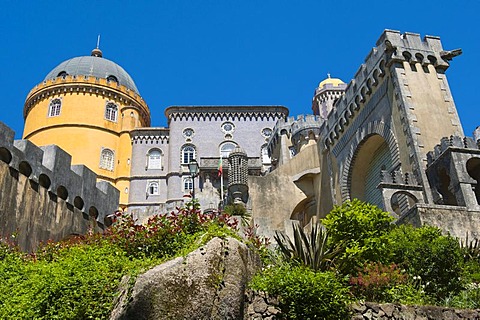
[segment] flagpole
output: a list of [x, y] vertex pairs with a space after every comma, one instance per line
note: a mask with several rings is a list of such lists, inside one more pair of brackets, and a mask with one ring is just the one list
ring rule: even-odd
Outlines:
[[[220, 158], [220, 166], [222, 166], [220, 173], [221, 191], [221, 198], [222, 210], [224, 206], [223, 200], [224, 202], [223, 185], [223, 160], [224, 159]], [[220, 156], [220, 157], [222, 157], [221, 153]]]

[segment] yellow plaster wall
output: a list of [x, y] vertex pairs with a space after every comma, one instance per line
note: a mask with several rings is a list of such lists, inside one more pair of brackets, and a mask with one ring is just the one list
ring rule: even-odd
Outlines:
[[[107, 94], [83, 92], [68, 92], [49, 96], [38, 100], [29, 110], [25, 120], [24, 137], [39, 146], [54, 144], [68, 152], [72, 157], [72, 164], [84, 164], [96, 173], [100, 179], [108, 181], [120, 190], [120, 204], [126, 206], [128, 202], [128, 197], [130, 177], [130, 165], [132, 149], [129, 132], [135, 128], [147, 125], [148, 119], [144, 119], [140, 116], [137, 108], [129, 105], [124, 104], [111, 98], [111, 94], [103, 88], [99, 91]], [[99, 167], [102, 148], [111, 149], [115, 154], [114, 171], [102, 169]], [[105, 109], [107, 102], [114, 102], [119, 109], [116, 123], [105, 119]], [[49, 117], [48, 113], [50, 102], [59, 97], [62, 101], [60, 116]], [[34, 94], [39, 92], [31, 90]]]

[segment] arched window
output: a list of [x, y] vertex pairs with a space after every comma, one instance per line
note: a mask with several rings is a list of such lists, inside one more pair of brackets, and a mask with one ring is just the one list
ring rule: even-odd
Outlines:
[[113, 75], [109, 75], [107, 78], [107, 81], [112, 82], [118, 83], [118, 79], [114, 76]]
[[105, 148], [101, 150], [100, 164], [100, 168], [108, 170], [113, 171], [114, 165], [114, 153], [112, 150]]
[[61, 99], [57, 98], [53, 99], [52, 99], [50, 103], [49, 108], [48, 116], [51, 117], [58, 116], [60, 115], [61, 107]]
[[67, 75], [68, 75], [66, 71], [61, 71], [57, 76], [57, 77], [61, 77], [61, 78], [65, 79]]
[[105, 119], [109, 120], [110, 121], [115, 122], [117, 121], [118, 107], [114, 103], [108, 102], [110, 103], [107, 103], [105, 111]]
[[191, 162], [196, 156], [196, 151], [194, 146], [192, 145], [186, 145], [182, 147], [181, 154], [182, 160], [181, 158], [181, 163], [183, 164], [187, 164]]
[[151, 149], [147, 154], [147, 169], [162, 169], [162, 154], [161, 150], [157, 149]]
[[231, 142], [224, 142], [220, 147], [220, 154], [222, 158], [228, 158], [229, 154], [238, 146], [235, 143]]
[[156, 182], [149, 182], [147, 189], [147, 191], [148, 195], [159, 195], [159, 183], [155, 181]]
[[183, 191], [185, 192], [189, 192], [193, 190], [193, 179], [189, 176], [187, 176], [183, 178]]

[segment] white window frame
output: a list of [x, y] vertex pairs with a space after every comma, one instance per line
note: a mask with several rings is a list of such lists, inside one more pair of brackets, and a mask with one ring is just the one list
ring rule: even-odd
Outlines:
[[60, 98], [54, 98], [50, 101], [48, 113], [48, 117], [52, 117], [59, 116], [61, 112], [62, 103], [62, 99]]
[[118, 107], [115, 103], [111, 102], [107, 102], [105, 108], [105, 115], [104, 115], [106, 120], [114, 122], [117, 122], [118, 114]]
[[[163, 170], [162, 162], [163, 154], [162, 150], [157, 148], [155, 148], [149, 150], [146, 156], [146, 161], [147, 161], [146, 165], [146, 169], [149, 170], [158, 169]], [[158, 153], [158, 158], [154, 156]]]
[[114, 168], [115, 154], [113, 150], [106, 148], [102, 148], [100, 156], [100, 163], [99, 167], [106, 170], [113, 171]]
[[188, 193], [193, 191], [193, 178], [190, 176], [184, 176], [182, 179], [182, 188], [184, 193], [188, 192]]
[[[193, 160], [196, 159], [196, 147], [193, 145], [190, 144], [182, 146], [181, 151], [181, 164], [187, 165], [189, 163]], [[185, 149], [189, 149], [188, 151]]]
[[147, 185], [147, 193], [149, 196], [158, 195], [159, 195], [160, 186], [158, 181], [149, 181]]

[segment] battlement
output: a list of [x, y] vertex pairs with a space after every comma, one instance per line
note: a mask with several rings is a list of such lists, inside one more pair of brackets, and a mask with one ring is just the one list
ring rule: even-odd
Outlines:
[[318, 135], [320, 131], [320, 128], [324, 121], [320, 116], [310, 115], [305, 116], [303, 115], [299, 115], [296, 120], [292, 123], [291, 127], [292, 137], [294, 137], [300, 134], [304, 135], [304, 134], [308, 136], [308, 132], [314, 130], [316, 135]]
[[437, 144], [434, 148], [434, 150], [427, 153], [427, 162], [429, 166], [442, 155], [446, 150], [450, 148], [469, 149], [479, 149], [478, 145], [475, 142], [473, 138], [467, 137], [452, 136], [448, 137], [442, 137], [440, 144]]
[[439, 37], [426, 35], [422, 40], [420, 34], [407, 32], [402, 34], [398, 31], [394, 30], [385, 30], [377, 41], [376, 44], [377, 47], [382, 47], [388, 52], [392, 53], [391, 59], [394, 61], [407, 61], [411, 63], [421, 63], [422, 65], [433, 64], [436, 68], [447, 69], [449, 66], [448, 60], [452, 59], [449, 55], [449, 51], [444, 51]]
[[146, 143], [154, 141], [159, 141], [163, 144], [164, 143], [168, 143], [170, 135], [170, 128], [159, 127], [157, 128], [149, 127], [147, 128], [137, 128], [130, 132], [131, 139], [133, 144], [139, 144]]
[[134, 91], [119, 83], [114, 81], [110, 81], [106, 79], [86, 75], [84, 76], [68, 75], [64, 77], [58, 77], [50, 79], [45, 80], [38, 84], [29, 92], [28, 96], [30, 96], [39, 90], [43, 89], [43, 88], [58, 84], [78, 83], [102, 85], [121, 92], [129, 96], [133, 99], [143, 101], [142, 97]]
[[165, 111], [165, 115], [169, 122], [172, 121], [192, 120], [201, 121], [214, 121], [218, 120], [225, 121], [231, 119], [255, 121], [267, 119], [277, 120], [285, 118], [288, 114], [288, 109], [283, 106], [222, 106], [170, 106]]
[[[101, 94], [118, 100], [126, 105], [133, 105], [138, 106], [143, 117], [150, 123], [150, 118], [148, 106], [141, 96], [134, 91], [114, 81], [110, 81], [106, 79], [92, 76], [76, 76], [68, 75], [64, 77], [58, 77], [46, 80], [36, 85], [28, 94], [24, 106], [24, 116], [25, 118], [33, 105], [38, 101], [53, 94], [72, 93], [78, 93]], [[114, 94], [112, 96], [112, 90]]]
[[462, 53], [460, 49], [449, 51], [443, 50], [439, 37], [429, 36], [425, 36], [422, 41], [419, 34], [405, 32], [407, 33], [402, 34], [398, 31], [390, 30], [385, 30], [377, 41], [375, 46], [366, 57], [364, 62], [357, 71], [354, 77], [348, 84], [343, 95], [337, 102], [334, 109], [329, 113], [324, 130], [323, 134], [325, 147], [328, 148], [334, 144], [349, 123], [349, 119], [353, 118], [360, 109], [377, 88], [382, 79], [386, 74], [388, 67], [395, 63], [399, 63], [408, 62], [412, 64], [419, 63], [424, 67], [430, 64], [434, 66], [436, 69], [445, 70], [449, 67], [448, 61]]
[[408, 172], [404, 173], [401, 172], [401, 170], [396, 170], [392, 171], [382, 170], [381, 173], [381, 183], [385, 184], [389, 184], [410, 185], [417, 186], [418, 184], [413, 174]]
[[118, 209], [119, 197], [119, 191], [106, 181], [97, 182], [97, 175], [84, 165], [71, 165], [71, 156], [57, 146], [53, 145], [39, 147], [27, 140], [14, 140], [14, 131], [0, 121], [0, 159], [13, 170], [27, 177], [33, 185], [45, 188], [53, 198], [62, 198], [72, 209], [76, 208], [91, 217], [96, 219], [102, 225], [106, 216]]
[[307, 132], [307, 135], [310, 130], [314, 130], [316, 135], [318, 135], [320, 131], [320, 128], [324, 121], [320, 116], [310, 115], [299, 115], [296, 117], [292, 116], [284, 119], [279, 119], [273, 128], [273, 132], [267, 144], [267, 149], [270, 155], [280, 140], [280, 135], [286, 135], [290, 138], [302, 132]]
[[336, 85], [330, 83], [326, 83], [321, 87], [316, 87], [314, 95], [316, 96], [326, 91], [339, 91], [343, 92], [347, 86], [347, 84], [343, 83], [338, 83], [340, 84]]

